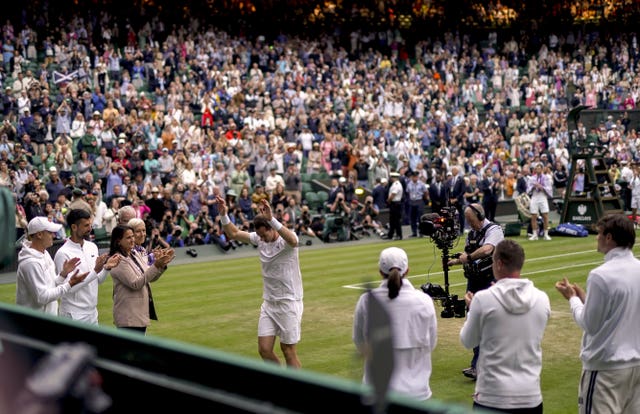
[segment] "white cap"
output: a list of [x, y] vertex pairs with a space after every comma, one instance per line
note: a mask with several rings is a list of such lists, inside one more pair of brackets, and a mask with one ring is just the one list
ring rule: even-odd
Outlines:
[[389, 274], [392, 268], [397, 268], [402, 276], [408, 271], [408, 258], [404, 250], [396, 247], [391, 247], [386, 249], [385, 249], [380, 253], [379, 262], [379, 268], [381, 272], [385, 274]]
[[392, 172], [388, 175], [390, 175], [390, 177], [400, 177], [400, 174], [397, 172]]
[[55, 166], [51, 166], [49, 169], [50, 172], [57, 172], [57, 168]]
[[345, 183], [347, 181], [345, 177], [340, 177], [338, 181], [341, 183]]
[[32, 219], [28, 224], [27, 231], [28, 231], [28, 235], [32, 235], [39, 232], [46, 231], [56, 233], [62, 229], [62, 225], [53, 223], [49, 221], [47, 217], [37, 216]]

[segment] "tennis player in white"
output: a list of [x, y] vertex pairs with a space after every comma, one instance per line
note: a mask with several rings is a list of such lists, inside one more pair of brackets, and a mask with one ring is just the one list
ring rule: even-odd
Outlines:
[[287, 367], [301, 368], [296, 349], [301, 336], [301, 324], [303, 309], [303, 290], [298, 251], [298, 236], [278, 221], [272, 214], [271, 206], [267, 200], [262, 200], [259, 209], [260, 213], [253, 220], [254, 232], [239, 231], [228, 215], [228, 208], [224, 199], [219, 196], [215, 199], [219, 210], [220, 222], [225, 233], [229, 238], [257, 246], [261, 263], [263, 282], [263, 299], [258, 326], [258, 339], [259, 353], [263, 360], [281, 363], [274, 350], [276, 337], [280, 338], [280, 345]]

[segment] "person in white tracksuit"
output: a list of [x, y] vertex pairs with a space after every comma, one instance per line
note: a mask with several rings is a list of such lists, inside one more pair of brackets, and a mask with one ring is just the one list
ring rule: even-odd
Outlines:
[[[64, 262], [59, 273], [56, 273], [54, 263], [49, 253], [46, 249], [52, 246], [54, 234], [61, 230], [62, 226], [49, 221], [47, 217], [36, 216], [29, 222], [27, 228], [28, 240], [24, 242], [18, 257], [18, 263], [16, 287], [16, 304], [54, 315], [58, 315], [58, 299], [75, 285], [83, 281], [89, 273], [80, 273], [77, 268], [80, 258], [72, 258]], [[56, 278], [62, 279], [62, 283], [56, 284]]]

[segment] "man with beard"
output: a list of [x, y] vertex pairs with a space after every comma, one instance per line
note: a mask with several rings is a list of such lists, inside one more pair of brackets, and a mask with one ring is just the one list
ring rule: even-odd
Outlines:
[[[92, 218], [90, 213], [82, 209], [73, 209], [67, 214], [66, 222], [71, 235], [55, 254], [54, 261], [57, 271], [61, 271], [65, 262], [70, 258], [80, 258], [77, 268], [82, 273], [88, 272], [86, 279], [74, 286], [62, 296], [60, 302], [59, 315], [96, 325], [98, 321], [97, 303], [98, 299], [98, 285], [104, 282], [109, 271], [119, 263], [120, 257], [116, 255], [109, 257], [107, 253], [99, 255], [98, 248], [95, 243], [87, 240], [92, 230]], [[60, 284], [65, 281], [58, 277], [55, 283]]]

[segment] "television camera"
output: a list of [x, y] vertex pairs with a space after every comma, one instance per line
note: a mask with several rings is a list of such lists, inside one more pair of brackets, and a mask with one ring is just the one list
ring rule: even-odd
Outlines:
[[454, 242], [458, 239], [460, 232], [460, 226], [457, 208], [448, 206], [442, 208], [439, 213], [432, 213], [424, 214], [421, 218], [419, 226], [419, 230], [422, 235], [431, 237], [431, 239], [442, 252], [442, 261], [444, 277], [444, 289], [439, 285], [431, 283], [427, 283], [421, 286], [421, 289], [435, 300], [440, 300], [442, 307], [441, 318], [465, 317], [466, 305], [464, 299], [459, 299], [457, 295], [451, 295], [449, 291], [448, 266], [449, 259], [456, 257], [449, 254]]

